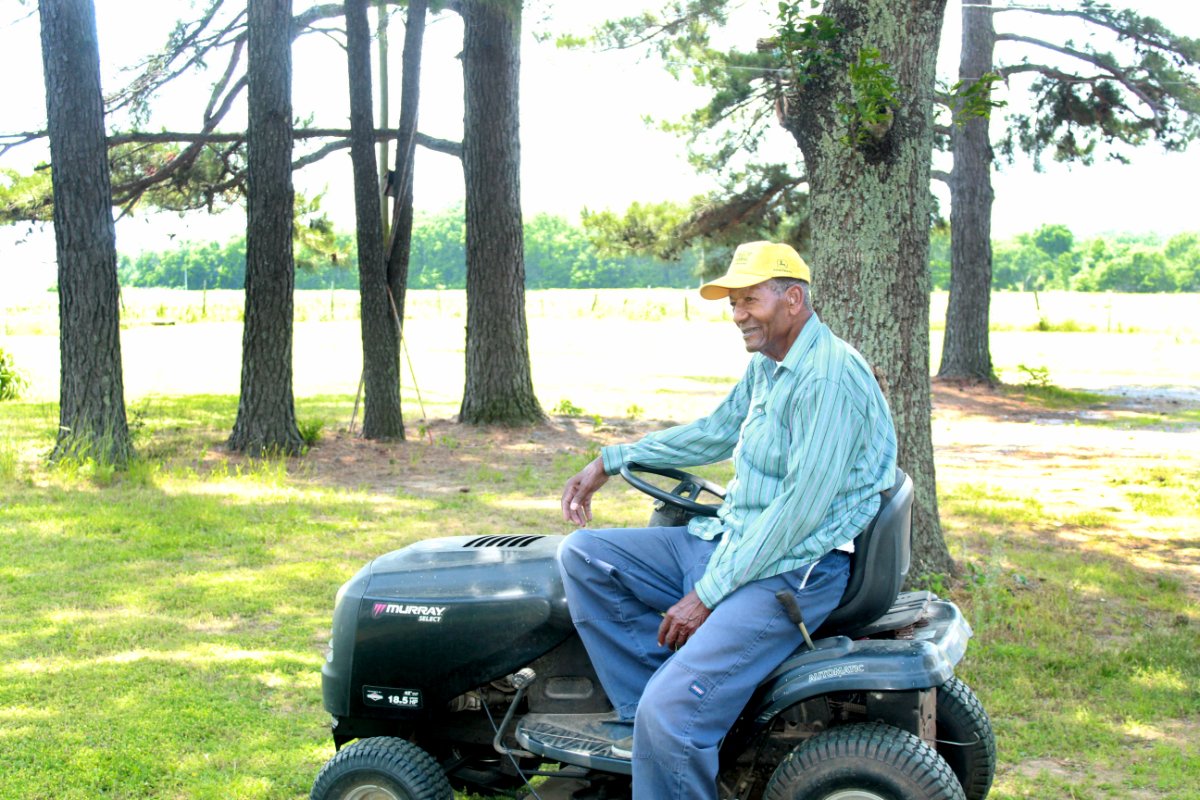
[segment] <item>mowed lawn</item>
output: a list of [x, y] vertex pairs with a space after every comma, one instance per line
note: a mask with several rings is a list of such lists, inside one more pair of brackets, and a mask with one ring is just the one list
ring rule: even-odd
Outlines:
[[[240, 352], [239, 293], [126, 292], [123, 347], [129, 414], [141, 459], [125, 474], [91, 462], [50, 469], [43, 463], [57, 424], [57, 345], [52, 296], [5, 309], [0, 344], [32, 381], [28, 400], [0, 406], [0, 798], [303, 798], [332, 747], [320, 701], [319, 672], [336, 588], [373, 556], [425, 537], [460, 533], [567, 532], [556, 510], [558, 489], [598, 446], [663, 420], [686, 420], [707, 411], [740, 375], [746, 357], [721, 305], [675, 291], [535, 292], [528, 298], [534, 378], [543, 407], [575, 413], [541, 428], [507, 432], [473, 431], [451, 424], [462, 386], [462, 292], [413, 293], [404, 375], [409, 442], [368, 447], [346, 436], [361, 364], [353, 294], [311, 291], [298, 298], [295, 369], [298, 416], [321, 436], [308, 458], [246, 462], [220, 449], [236, 410]], [[1131, 408], [1083, 397], [986, 395], [980, 403], [1004, 402], [1021, 413], [946, 406], [934, 410], [940, 498], [948, 545], [963, 569], [960, 577], [926, 576], [926, 584], [961, 603], [977, 634], [959, 671], [992, 713], [1001, 763], [992, 797], [1199, 798], [1200, 788], [1200, 404], [1200, 343], [1196, 296], [1049, 296], [997, 295], [993, 314], [995, 362], [1002, 377], [1015, 384], [1040, 367], [1058, 386], [1146, 394], [1166, 392], [1179, 403]], [[597, 503], [599, 524], [642, 524], [648, 505], [614, 484]]]

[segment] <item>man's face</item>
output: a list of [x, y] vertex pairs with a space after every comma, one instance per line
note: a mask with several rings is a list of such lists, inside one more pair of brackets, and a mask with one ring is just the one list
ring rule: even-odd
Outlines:
[[789, 310], [787, 295], [778, 295], [768, 283], [761, 283], [750, 287], [731, 290], [729, 297], [734, 321], [741, 332], [747, 352], [761, 352], [777, 361], [782, 360], [795, 337], [796, 316]]

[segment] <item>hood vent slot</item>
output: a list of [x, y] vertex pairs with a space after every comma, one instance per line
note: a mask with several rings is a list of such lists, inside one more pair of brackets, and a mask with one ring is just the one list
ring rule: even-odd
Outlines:
[[545, 537], [541, 535], [489, 535], [475, 538], [465, 543], [463, 548], [492, 548], [525, 547]]

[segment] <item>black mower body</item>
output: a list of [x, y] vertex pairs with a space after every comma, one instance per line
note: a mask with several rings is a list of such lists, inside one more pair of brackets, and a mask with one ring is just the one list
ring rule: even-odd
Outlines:
[[[344, 585], [338, 593], [330, 651], [322, 670], [323, 702], [345, 736], [369, 721], [368, 730], [378, 731], [385, 722], [414, 723], [444, 716], [451, 700], [533, 664], [540, 678], [528, 698], [531, 711], [589, 711], [606, 706], [602, 691], [573, 628], [555, 561], [562, 535], [516, 536], [452, 537], [418, 542], [375, 559]], [[813, 651], [803, 646], [767, 679], [753, 697], [736, 732], [747, 737], [769, 725], [779, 712], [811, 697], [847, 691], [909, 692], [938, 686], [951, 677], [972, 632], [954, 605], [920, 593], [902, 595], [896, 606], [919, 605], [923, 621], [906, 639], [851, 639], [841, 635], [817, 639]]]
[[[345, 800], [369, 789], [389, 797], [449, 797], [452, 787], [489, 794], [514, 789], [533, 775], [550, 776], [558, 798], [627, 796], [632, 763], [626, 746], [591, 734], [571, 720], [606, 718], [612, 708], [572, 622], [558, 568], [559, 535], [451, 536], [418, 542], [374, 559], [342, 586], [337, 595], [330, 646], [322, 672], [322, 693], [338, 752], [321, 771], [313, 787], [313, 800]], [[872, 523], [856, 539], [846, 594], [811, 642], [802, 645], [762, 682], [721, 744], [718, 789], [722, 798], [761, 798], [772, 787], [777, 796], [798, 796], [827, 780], [835, 781], [819, 791], [879, 792], [876, 780], [889, 780], [897, 791], [880, 794], [915, 800], [985, 800], [995, 769], [995, 743], [987, 715], [969, 688], [953, 675], [972, 633], [956, 606], [925, 592], [899, 592], [910, 563], [912, 481], [899, 470]], [[681, 480], [674, 493], [692, 495], [703, 480], [687, 473], [658, 473]], [[671, 507], [674, 501], [662, 498], [624, 472], [626, 480]], [[913, 794], [900, 786], [925, 787]]]
[[449, 701], [469, 690], [513, 673], [575, 635], [555, 561], [560, 536], [516, 536], [450, 537], [419, 542], [374, 559], [340, 589], [335, 609], [331, 645], [322, 673], [324, 706], [336, 718], [416, 720], [441, 713]]

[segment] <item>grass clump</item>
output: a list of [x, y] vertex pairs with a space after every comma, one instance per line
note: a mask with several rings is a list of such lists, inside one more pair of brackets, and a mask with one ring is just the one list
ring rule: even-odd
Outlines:
[[1200, 472], [1184, 469], [1175, 469], [1163, 466], [1154, 466], [1119, 475], [1110, 479], [1110, 483], [1121, 487], [1132, 506], [1137, 513], [1157, 518], [1200, 516]]
[[1024, 399], [1034, 399], [1047, 408], [1057, 409], [1082, 408], [1105, 402], [1110, 399], [1103, 395], [1086, 391], [1065, 389], [1054, 384], [1048, 368], [1043, 366], [1031, 366], [1021, 363], [1017, 369], [1025, 375], [1019, 384], [1003, 387], [1004, 393]]
[[299, 433], [306, 446], [311, 447], [320, 441], [322, 432], [326, 425], [326, 420], [319, 418], [313, 419], [301, 419], [297, 422]]
[[563, 398], [552, 410], [552, 414], [573, 417], [579, 417], [584, 415], [584, 410], [568, 399]]
[[1066, 332], [1070, 333], [1091, 332], [1095, 332], [1097, 329], [1096, 325], [1081, 323], [1073, 319], [1067, 319], [1060, 322], [1052, 322], [1046, 316], [1041, 316], [1037, 323], [1027, 328], [1027, 330], [1039, 332]]

